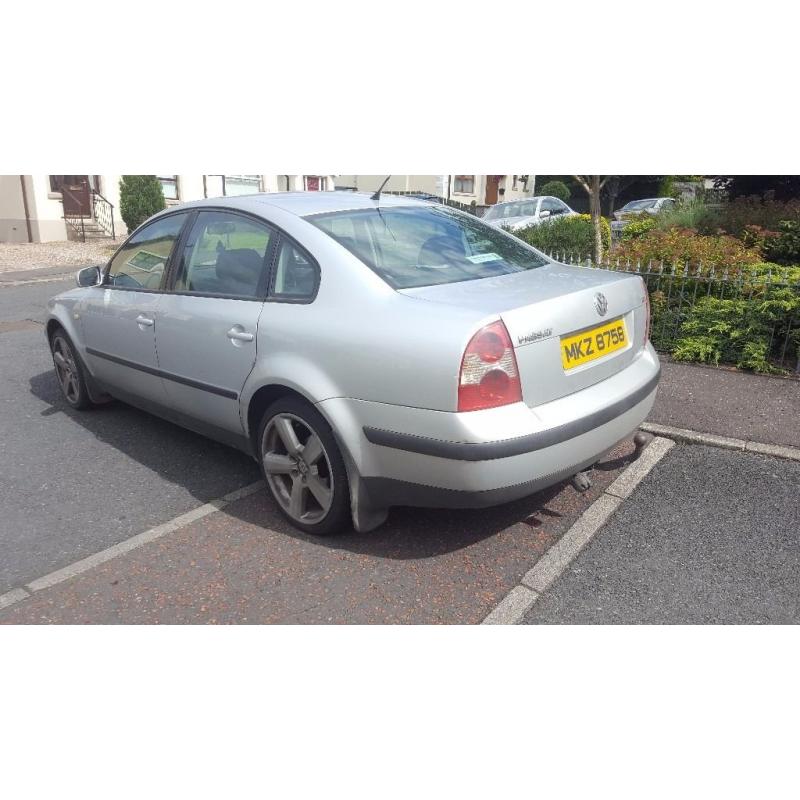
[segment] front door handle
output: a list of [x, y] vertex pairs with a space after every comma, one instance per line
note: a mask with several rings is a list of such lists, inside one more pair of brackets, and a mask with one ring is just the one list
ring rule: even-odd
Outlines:
[[241, 326], [236, 325], [227, 332], [227, 337], [232, 340], [246, 342], [252, 342], [254, 338], [253, 334], [244, 331]]
[[136, 322], [142, 329], [145, 327], [152, 327], [154, 324], [154, 320], [150, 318], [145, 317], [145, 316], [141, 314], [136, 318]]

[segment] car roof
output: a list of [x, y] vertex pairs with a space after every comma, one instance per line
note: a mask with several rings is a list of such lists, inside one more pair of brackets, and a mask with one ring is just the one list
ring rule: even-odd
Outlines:
[[[382, 194], [379, 202], [372, 199], [372, 195], [367, 193], [344, 191], [318, 191], [304, 192], [265, 193], [211, 198], [181, 203], [180, 208], [212, 206], [217, 208], [221, 206], [261, 214], [265, 211], [264, 206], [275, 207], [299, 217], [317, 214], [349, 210], [382, 208], [404, 206], [427, 207], [435, 204], [424, 200], [389, 194]], [[169, 207], [172, 211], [178, 207]]]

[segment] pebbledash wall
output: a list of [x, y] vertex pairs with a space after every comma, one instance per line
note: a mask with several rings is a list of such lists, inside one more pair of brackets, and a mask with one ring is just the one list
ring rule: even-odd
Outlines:
[[[385, 187], [386, 191], [419, 192], [430, 194], [468, 204], [484, 205], [488, 202], [499, 202], [526, 198], [534, 195], [535, 185], [535, 174], [522, 175], [391, 175]], [[386, 175], [336, 175], [336, 188], [363, 191], [375, 191], [386, 179]], [[496, 199], [492, 199], [496, 188]]]
[[[69, 229], [63, 218], [62, 192], [53, 190], [52, 175], [0, 175], [0, 242], [35, 242], [62, 241], [71, 238]], [[268, 192], [317, 190], [330, 191], [335, 188], [335, 175], [174, 175], [161, 177], [164, 188], [167, 206], [187, 201], [230, 194], [241, 194], [259, 191]], [[106, 175], [68, 176], [83, 177], [113, 205], [116, 237], [123, 236], [128, 232], [119, 214], [119, 183], [121, 175]]]

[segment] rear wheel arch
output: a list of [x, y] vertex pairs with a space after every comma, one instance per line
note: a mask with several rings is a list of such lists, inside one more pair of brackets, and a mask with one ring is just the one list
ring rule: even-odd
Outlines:
[[312, 400], [300, 392], [283, 384], [274, 383], [261, 386], [251, 396], [247, 406], [246, 419], [248, 436], [253, 449], [253, 453], [257, 455], [259, 450], [258, 431], [264, 413], [269, 406], [277, 400], [286, 397], [294, 397], [316, 407]]

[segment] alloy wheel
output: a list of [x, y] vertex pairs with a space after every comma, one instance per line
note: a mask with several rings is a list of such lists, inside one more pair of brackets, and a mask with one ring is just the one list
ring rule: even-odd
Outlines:
[[78, 403], [80, 395], [80, 388], [77, 367], [70, 347], [62, 336], [56, 336], [53, 340], [53, 357], [57, 378], [66, 399], [72, 404]]
[[333, 474], [329, 457], [320, 437], [308, 423], [296, 415], [284, 412], [277, 414], [269, 421], [264, 430], [261, 446], [262, 461], [266, 478], [274, 497], [291, 519], [307, 524], [314, 524], [325, 518], [333, 501]]

